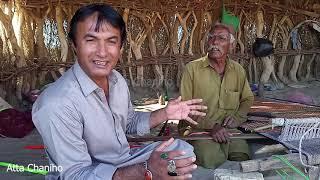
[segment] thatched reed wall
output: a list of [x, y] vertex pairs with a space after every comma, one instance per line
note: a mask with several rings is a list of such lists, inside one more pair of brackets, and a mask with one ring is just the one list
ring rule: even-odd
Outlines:
[[[105, 2], [112, 4], [123, 16], [127, 24], [128, 39], [123, 49], [123, 54], [117, 67], [120, 72], [127, 78], [130, 85], [135, 86], [144, 86], [160, 88], [165, 81], [168, 86], [179, 84], [180, 76], [184, 66], [187, 62], [205, 55], [205, 44], [208, 31], [211, 24], [218, 19], [221, 12], [221, 0], [196, 0], [192, 1], [182, 0], [137, 0], [133, 1], [119, 0], [110, 0]], [[316, 0], [292, 1], [275, 1], [241, 0], [233, 1], [225, 1], [226, 8], [241, 18], [241, 27], [237, 35], [237, 50], [233, 57], [247, 69], [249, 82], [254, 83], [272, 81], [279, 87], [292, 82], [316, 78], [320, 59], [319, 50], [320, 3]], [[66, 34], [68, 30], [68, 23], [76, 9], [81, 5], [92, 1], [55, 1], [22, 0], [18, 1], [1, 1], [0, 8], [0, 68], [0, 85], [2, 89], [0, 96], [8, 98], [22, 98], [22, 94], [39, 87], [58, 78], [73, 62], [74, 56], [71, 50]], [[259, 59], [252, 56], [251, 47], [256, 37], [263, 37], [268, 38], [274, 42], [276, 50], [275, 55]], [[301, 41], [301, 47], [296, 49], [292, 48], [291, 34], [296, 28]]]

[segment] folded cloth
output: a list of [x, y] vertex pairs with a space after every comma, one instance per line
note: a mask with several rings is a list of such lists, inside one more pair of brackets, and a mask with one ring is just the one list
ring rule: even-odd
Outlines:
[[34, 127], [32, 120], [31, 112], [29, 111], [25, 112], [21, 112], [15, 109], [11, 108], [10, 109], [6, 109], [0, 112], [0, 135], [5, 137], [20, 138], [24, 137], [32, 131]]

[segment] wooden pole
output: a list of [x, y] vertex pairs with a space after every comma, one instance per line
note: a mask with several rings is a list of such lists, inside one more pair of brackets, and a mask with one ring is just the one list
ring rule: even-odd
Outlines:
[[[163, 141], [168, 140], [171, 138], [179, 139], [187, 141], [200, 140], [212, 140], [214, 139], [210, 136], [208, 135], [203, 135], [199, 136], [133, 136], [127, 137], [128, 142], [138, 142], [157, 141]], [[256, 134], [241, 134], [239, 135], [235, 135], [230, 137], [230, 139], [267, 139], [264, 136]]]

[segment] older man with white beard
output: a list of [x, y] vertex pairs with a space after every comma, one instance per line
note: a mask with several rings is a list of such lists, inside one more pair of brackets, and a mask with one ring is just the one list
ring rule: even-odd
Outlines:
[[203, 103], [208, 106], [207, 115], [202, 119], [198, 125], [192, 125], [186, 122], [180, 122], [178, 127], [181, 134], [208, 130], [214, 140], [199, 140], [190, 142], [194, 147], [197, 158], [197, 164], [206, 168], [216, 168], [228, 159], [234, 161], [240, 161], [249, 159], [249, 151], [248, 146], [245, 140], [230, 140], [231, 135], [230, 131], [235, 132], [237, 127], [247, 120], [246, 116], [253, 102], [254, 97], [246, 77], [246, 72], [242, 66], [228, 57], [228, 53], [232, 51], [235, 43], [234, 32], [231, 26], [225, 24], [217, 23], [212, 26], [208, 36], [208, 55], [192, 62], [187, 65], [182, 78], [180, 91], [183, 100], [195, 98], [199, 98], [203, 99]]

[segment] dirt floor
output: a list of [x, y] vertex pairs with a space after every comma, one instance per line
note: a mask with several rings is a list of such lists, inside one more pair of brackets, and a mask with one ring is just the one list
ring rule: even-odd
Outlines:
[[[25, 146], [36, 145], [41, 145], [43, 141], [35, 129], [31, 134], [21, 139], [5, 138], [0, 138], [0, 162], [9, 162], [21, 165], [35, 164], [38, 165], [48, 165], [48, 160], [43, 150], [31, 150], [25, 149]], [[320, 81], [312, 81], [310, 82], [306, 82], [294, 84], [291, 84], [283, 89], [270, 91], [265, 91], [265, 97], [275, 99], [287, 100], [296, 102], [299, 101], [307, 104], [319, 106], [320, 104]], [[157, 103], [159, 94], [155, 90], [149, 89], [136, 89], [131, 91], [132, 100], [136, 106], [137, 110], [148, 111], [152, 111], [157, 109], [163, 107]], [[21, 180], [31, 180], [44, 179], [44, 175], [37, 175], [25, 172], [7, 172], [7, 168], [0, 167], [0, 179]], [[200, 168], [194, 173], [194, 179], [212, 179], [212, 170]], [[270, 174], [265, 174], [265, 179], [282, 179], [273, 172]], [[169, 96], [174, 98], [178, 96], [176, 89], [169, 89]], [[260, 148], [262, 144], [256, 143], [255, 147], [251, 147], [254, 149]], [[235, 164], [226, 167], [233, 167]]]
[[288, 86], [284, 88], [279, 90], [269, 91], [265, 91], [265, 97], [270, 98], [289, 101], [292, 102], [296, 102], [309, 105], [320, 106], [320, 81], [318, 80], [314, 80], [312, 81], [308, 81], [296, 83], [289, 84]]

